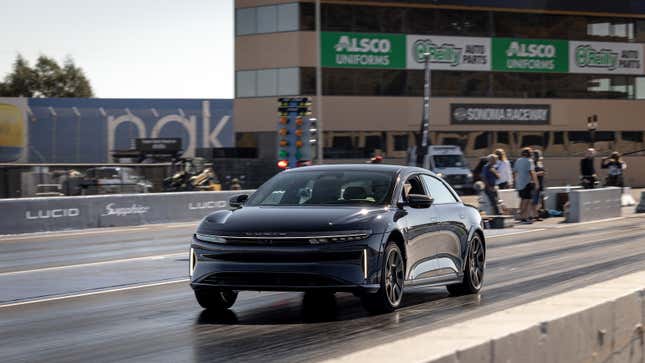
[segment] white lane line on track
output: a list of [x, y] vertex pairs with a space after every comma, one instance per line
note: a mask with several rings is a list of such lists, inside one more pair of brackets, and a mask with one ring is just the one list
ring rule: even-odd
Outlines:
[[173, 257], [178, 257], [182, 256], [187, 257], [188, 252], [180, 252], [182, 253], [177, 253], [161, 255], [155, 255], [138, 257], [94, 262], [49, 267], [27, 270], [12, 271], [4, 272], [0, 273], [0, 277], [5, 276], [23, 274], [28, 273], [50, 271], [67, 269], [72, 268], [95, 266], [111, 264], [117, 263], [128, 262], [151, 260], [155, 260]]
[[510, 236], [515, 235], [523, 234], [533, 232], [543, 231], [547, 229], [545, 228], [538, 228], [534, 229], [530, 229], [505, 233], [493, 235], [491, 236], [486, 236], [487, 239]]
[[59, 296], [22, 301], [4, 304], [0, 304], [0, 308], [3, 308], [30, 304], [68, 299], [80, 297], [104, 294], [139, 289], [158, 286], [189, 282], [189, 278], [183, 278], [174, 280], [150, 283], [102, 290]]
[[166, 228], [166, 229], [183, 228], [197, 225], [200, 221], [195, 221], [191, 222], [186, 222], [167, 224], [153, 224], [131, 227], [111, 227], [98, 229], [67, 231], [69, 232], [61, 231], [37, 232], [28, 234], [12, 235], [0, 235], [0, 242], [9, 242], [21, 240], [34, 239], [58, 238], [72, 236], [77, 236], [97, 234], [102, 234], [117, 233], [135, 231], [145, 231], [153, 229]]
[[0, 236], [0, 242], [10, 242], [16, 240], [34, 239], [53, 238], [58, 238], [63, 237], [84, 235], [99, 234], [116, 233], [132, 231], [144, 231], [150, 228], [147, 226], [140, 226], [142, 227], [124, 228], [120, 229], [96, 230], [85, 231], [63, 232], [56, 232], [54, 231], [35, 234], [23, 235], [8, 235]]

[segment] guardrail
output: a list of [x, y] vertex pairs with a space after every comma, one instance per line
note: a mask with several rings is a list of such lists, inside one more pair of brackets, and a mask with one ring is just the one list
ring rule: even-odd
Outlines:
[[228, 201], [232, 196], [246, 193], [250, 194], [254, 190], [242, 190], [238, 191], [165, 193], [159, 194], [137, 194], [67, 197], [29, 198], [0, 199], [0, 234], [11, 234], [89, 228], [122, 226], [189, 221], [197, 220], [214, 211], [229, 208]]

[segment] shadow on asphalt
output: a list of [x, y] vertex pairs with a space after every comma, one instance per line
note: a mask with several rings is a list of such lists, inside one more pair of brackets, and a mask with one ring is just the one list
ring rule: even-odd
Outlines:
[[[237, 311], [229, 309], [223, 311], [209, 310], [202, 310], [196, 320], [196, 325], [271, 325], [321, 323], [340, 321], [347, 321], [364, 318], [369, 319], [374, 316], [363, 309], [359, 298], [347, 293], [330, 294], [326, 293], [318, 293], [314, 294], [302, 294], [300, 299], [292, 297], [275, 301], [270, 304], [260, 306], [256, 305], [241, 311]], [[403, 304], [397, 311], [402, 312], [411, 309], [417, 309], [424, 304], [445, 299], [450, 296], [445, 289], [435, 289], [412, 289], [405, 292]], [[393, 313], [380, 315], [384, 316], [397, 314]]]

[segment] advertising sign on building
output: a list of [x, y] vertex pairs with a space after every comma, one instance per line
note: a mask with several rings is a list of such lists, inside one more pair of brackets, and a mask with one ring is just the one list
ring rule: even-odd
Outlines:
[[322, 58], [322, 67], [335, 67], [352, 68], [356, 67], [365, 68], [406, 68], [406, 63], [405, 54], [406, 36], [401, 34], [378, 34], [356, 33], [332, 32], [323, 32], [321, 36]]
[[518, 38], [492, 38], [492, 44], [493, 70], [500, 71], [541, 72], [560, 72], [564, 73], [568, 72], [568, 42], [564, 40], [516, 39]]
[[424, 35], [407, 35], [407, 69], [423, 69], [425, 64], [425, 53], [430, 53], [430, 69], [451, 70], [488, 71], [491, 69], [491, 38], [455, 37]]
[[470, 104], [454, 103], [450, 105], [451, 109], [451, 123], [456, 124], [508, 124], [535, 125], [548, 124], [550, 120], [550, 105], [546, 104], [529, 104], [525, 105], [513, 104]]
[[215, 148], [230, 147], [234, 145], [234, 136], [232, 116], [232, 100], [226, 99], [111, 99], [89, 98], [0, 98], [0, 162], [73, 163], [98, 163], [111, 162], [112, 150], [131, 149], [134, 139], [151, 139], [167, 138], [179, 139], [187, 157], [194, 156], [197, 148]]
[[643, 74], [643, 48], [642, 44], [625, 43], [593, 42], [569, 41], [569, 69], [571, 73], [621, 74]]

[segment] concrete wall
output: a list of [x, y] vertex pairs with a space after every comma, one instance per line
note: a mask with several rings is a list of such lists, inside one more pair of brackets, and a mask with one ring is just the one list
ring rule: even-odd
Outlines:
[[229, 209], [228, 200], [235, 195], [253, 193], [252, 189], [244, 191], [204, 192], [114, 195], [71, 197], [0, 199], [0, 235], [8, 234], [103, 227], [124, 226], [197, 220], [216, 210]]
[[644, 363], [645, 338], [643, 332], [643, 324], [645, 320], [645, 272], [639, 272], [609, 281], [516, 307], [486, 316], [414, 336], [331, 360], [335, 362], [421, 362], [444, 363], [531, 363], [554, 362], [571, 363], [596, 362], [619, 363]]

